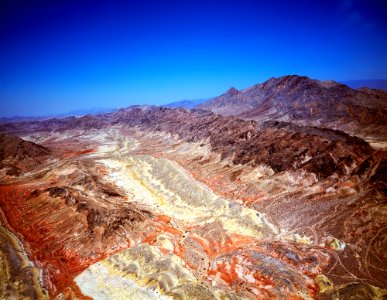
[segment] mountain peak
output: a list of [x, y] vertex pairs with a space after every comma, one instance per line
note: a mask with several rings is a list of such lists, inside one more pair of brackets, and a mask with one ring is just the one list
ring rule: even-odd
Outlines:
[[305, 76], [288, 75], [277, 78], [273, 78], [240, 91], [231, 88], [224, 94], [201, 104], [198, 108], [211, 111], [215, 113], [227, 116], [233, 115], [246, 120], [254, 120], [261, 123], [276, 120], [306, 124], [314, 127], [322, 122], [335, 124], [348, 133], [353, 134], [366, 133], [365, 126], [373, 126], [371, 130], [377, 135], [379, 135], [385, 123], [385, 116], [387, 93], [375, 90], [353, 90], [347, 86], [334, 81], [322, 81]]
[[229, 88], [225, 94], [235, 96], [233, 95], [237, 95], [239, 92], [236, 88], [232, 87], [230, 88]]

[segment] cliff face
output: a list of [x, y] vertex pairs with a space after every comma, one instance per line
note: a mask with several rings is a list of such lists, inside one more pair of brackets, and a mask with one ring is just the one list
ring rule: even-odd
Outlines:
[[369, 136], [386, 138], [386, 130], [385, 125], [387, 121], [387, 93], [381, 90], [375, 90], [365, 89], [355, 90], [337, 82], [329, 81], [322, 82], [302, 76], [285, 76], [278, 78], [273, 78], [261, 84], [256, 85], [241, 91], [229, 93], [229, 91], [198, 106], [198, 108], [212, 111], [226, 116], [233, 115], [245, 119], [262, 122], [275, 120], [293, 122], [303, 125], [308, 125], [339, 129], [349, 133], [365, 137]]

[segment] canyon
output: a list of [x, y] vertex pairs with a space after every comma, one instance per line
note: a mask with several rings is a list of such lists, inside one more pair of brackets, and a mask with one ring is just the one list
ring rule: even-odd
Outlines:
[[387, 210], [386, 93], [378, 90], [355, 90], [334, 82], [322, 82], [299, 76], [284, 76], [241, 91], [233, 89], [192, 109], [145, 106], [134, 106], [94, 116], [71, 117], [0, 124], [0, 266], [0, 297], [6, 299], [385, 299], [387, 295]]

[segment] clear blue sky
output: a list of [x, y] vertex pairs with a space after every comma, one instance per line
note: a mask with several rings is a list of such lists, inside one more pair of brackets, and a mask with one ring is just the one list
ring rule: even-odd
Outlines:
[[82, 108], [99, 107], [124, 107], [134, 104], [160, 104], [183, 99], [203, 98], [218, 95], [232, 86], [241, 89], [270, 78], [290, 74], [306, 75], [318, 79], [332, 79], [337, 80], [387, 78], [387, 1], [368, 0], [282, 1], [277, 0], [265, 1], [213, 1], [209, 0], [153, 1], [88, 1], [78, 0], [32, 1], [2, 0], [0, 6], [0, 116], [25, 115], [40, 115], [64, 112]]

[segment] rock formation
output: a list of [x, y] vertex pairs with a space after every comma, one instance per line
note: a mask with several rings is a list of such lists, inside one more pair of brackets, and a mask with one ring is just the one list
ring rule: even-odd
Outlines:
[[212, 99], [198, 106], [198, 108], [212, 111], [227, 116], [232, 115], [249, 120], [255, 120], [259, 122], [274, 121], [294, 122], [300, 125], [308, 125], [341, 130], [351, 134], [360, 136], [369, 140], [385, 140], [387, 135], [386, 129], [387, 117], [387, 93], [381, 90], [362, 89], [354, 90], [345, 85], [332, 81], [322, 81], [314, 80], [304, 76], [293, 75], [276, 78], [272, 78], [265, 82], [240, 91], [231, 89], [221, 96]]

